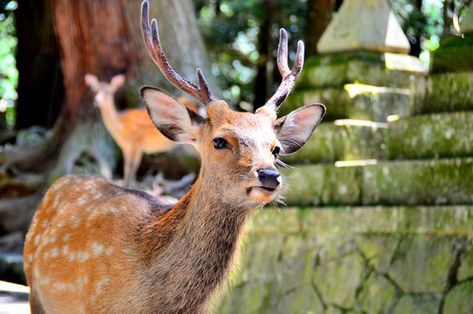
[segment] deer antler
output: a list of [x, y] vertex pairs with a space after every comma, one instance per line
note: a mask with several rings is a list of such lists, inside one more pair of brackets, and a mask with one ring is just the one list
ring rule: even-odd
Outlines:
[[298, 42], [296, 58], [294, 66], [291, 71], [288, 65], [288, 37], [285, 29], [281, 28], [280, 31], [280, 36], [278, 48], [277, 62], [279, 71], [283, 79], [275, 94], [267, 101], [265, 105], [257, 110], [257, 112], [268, 111], [274, 113], [285, 100], [293, 88], [297, 79], [299, 76], [303, 66], [304, 60], [304, 43], [301, 41]]
[[210, 103], [216, 99], [210, 90], [206, 81], [200, 69], [197, 68], [198, 85], [195, 84], [179, 75], [170, 65], [161, 46], [158, 30], [158, 23], [156, 19], [152, 19], [150, 27], [149, 20], [149, 4], [147, 0], [142, 1], [141, 23], [144, 40], [147, 50], [151, 57], [167, 80], [176, 87], [194, 97], [204, 104]]

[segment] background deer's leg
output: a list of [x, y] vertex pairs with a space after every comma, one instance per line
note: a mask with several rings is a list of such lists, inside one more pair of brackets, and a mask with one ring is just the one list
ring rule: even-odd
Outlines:
[[134, 184], [136, 181], [136, 173], [138, 169], [141, 162], [142, 157], [142, 153], [139, 149], [132, 151], [130, 165], [130, 184]]
[[131, 176], [131, 162], [132, 160], [131, 155], [128, 151], [124, 150], [121, 151], [123, 151], [124, 173], [124, 184], [123, 182], [124, 187], [128, 187], [130, 186]]

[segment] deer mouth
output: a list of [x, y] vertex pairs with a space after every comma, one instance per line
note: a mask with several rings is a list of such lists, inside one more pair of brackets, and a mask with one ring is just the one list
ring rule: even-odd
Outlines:
[[273, 188], [262, 186], [253, 186], [255, 187], [251, 187], [247, 188], [247, 194], [249, 194], [253, 191], [263, 192], [265, 194], [271, 194], [275, 192], [276, 190], [277, 189]]

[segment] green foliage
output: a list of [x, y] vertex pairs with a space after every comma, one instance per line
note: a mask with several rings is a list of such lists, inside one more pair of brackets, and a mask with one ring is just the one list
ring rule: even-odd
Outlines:
[[18, 72], [16, 68], [15, 53], [17, 42], [15, 35], [14, 19], [12, 12], [16, 7], [16, 1], [0, 1], [0, 111], [7, 111], [7, 121], [9, 125], [12, 125], [14, 120], [14, 102], [17, 98], [16, 89], [18, 78]]
[[[256, 74], [256, 67], [261, 58], [258, 49], [258, 36], [260, 28], [264, 21], [269, 19], [272, 41], [272, 51], [269, 55], [275, 55], [278, 37], [278, 29], [283, 26], [287, 29], [291, 38], [303, 38], [302, 30], [304, 30], [306, 25], [305, 12], [306, 2], [299, 0], [294, 1], [284, 0], [250, 0], [244, 1], [212, 0], [204, 3], [200, 0], [197, 4], [200, 26], [213, 62], [212, 71], [213, 75], [218, 76], [224, 93], [224, 98], [245, 108], [254, 98], [253, 82]], [[295, 50], [295, 40], [290, 42]], [[291, 54], [291, 58], [296, 57]]]

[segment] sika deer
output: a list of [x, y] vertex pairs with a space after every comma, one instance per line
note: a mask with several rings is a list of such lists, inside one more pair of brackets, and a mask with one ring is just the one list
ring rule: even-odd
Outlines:
[[239, 246], [245, 223], [251, 210], [272, 201], [281, 190], [282, 180], [275, 166], [279, 154], [295, 152], [306, 142], [325, 113], [324, 105], [311, 105], [303, 107], [277, 120], [276, 111], [293, 87], [303, 65], [303, 43], [299, 42], [295, 66], [291, 71], [287, 64], [287, 34], [281, 29], [277, 63], [284, 79], [273, 97], [255, 113], [244, 113], [231, 110], [225, 102], [214, 98], [198, 69], [198, 85], [183, 78], [171, 68], [160, 46], [157, 21], [153, 20], [150, 28], [148, 20], [148, 1], [142, 3], [142, 28], [145, 42], [151, 57], [170, 82], [206, 104], [207, 118], [203, 117], [189, 110], [167, 94], [152, 87], [144, 87], [141, 92], [155, 126], [172, 141], [193, 144], [202, 156], [201, 172], [192, 189], [173, 206], [167, 206], [144, 193], [123, 189], [98, 178], [72, 177], [62, 178], [51, 187], [38, 209], [27, 236], [24, 253], [26, 277], [31, 288], [30, 301], [32, 312], [63, 313], [203, 313], [207, 311], [212, 297], [224, 284]]
[[[115, 92], [124, 84], [125, 79], [125, 75], [117, 75], [113, 77], [109, 83], [99, 81], [95, 75], [87, 74], [85, 77], [85, 82], [96, 94], [94, 99], [96, 105], [99, 109], [105, 126], [123, 153], [124, 165], [124, 186], [129, 187], [135, 180], [137, 168], [139, 167], [143, 153], [155, 153], [169, 151], [177, 145], [161, 134], [154, 125], [145, 109], [128, 109], [121, 112], [117, 111], [115, 104], [114, 97]], [[179, 97], [178, 101], [190, 108], [198, 112], [199, 108], [193, 103], [187, 100], [183, 97]]]

